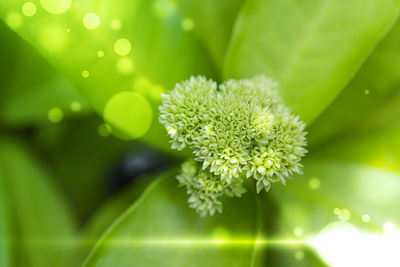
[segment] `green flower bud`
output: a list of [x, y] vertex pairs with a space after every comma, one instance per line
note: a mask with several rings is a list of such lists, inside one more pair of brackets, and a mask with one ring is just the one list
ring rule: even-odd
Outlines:
[[177, 177], [180, 184], [185, 185], [189, 196], [189, 205], [203, 215], [222, 211], [221, 197], [226, 196], [239, 196], [245, 192], [243, 185], [244, 179], [252, 177], [256, 182], [257, 193], [264, 189], [268, 191], [272, 183], [279, 182], [285, 184], [286, 178], [295, 173], [301, 173], [301, 160], [306, 153], [306, 139], [305, 124], [284, 105], [278, 94], [278, 83], [261, 75], [251, 79], [235, 80], [229, 80], [218, 86], [214, 81], [201, 77], [192, 77], [188, 80], [177, 84], [173, 90], [162, 96], [162, 104], [160, 108], [160, 121], [165, 127], [171, 139], [172, 148], [180, 150], [188, 146], [193, 151], [194, 159], [184, 163], [181, 172]]

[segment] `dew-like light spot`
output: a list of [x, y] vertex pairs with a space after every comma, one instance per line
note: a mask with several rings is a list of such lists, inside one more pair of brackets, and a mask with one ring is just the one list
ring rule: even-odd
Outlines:
[[70, 27], [69, 29], [68, 27], [66, 30], [67, 33], [70, 33], [71, 31]]
[[338, 216], [340, 215], [340, 209], [338, 208], [334, 208], [333, 211], [334, 214]]
[[361, 218], [362, 222], [366, 223], [370, 222], [370, 215], [368, 214], [363, 214]]
[[134, 67], [134, 63], [133, 62], [130, 58], [124, 57], [125, 58], [120, 58], [117, 62], [117, 70], [122, 74], [129, 74], [133, 71]]
[[99, 50], [97, 53], [97, 57], [102, 58], [103, 58], [105, 54], [103, 50]]
[[194, 26], [194, 24], [193, 20], [192, 20], [188, 18], [185, 19], [181, 22], [181, 26], [184, 31], [189, 31], [193, 30]]
[[109, 125], [106, 123], [101, 123], [103, 124], [99, 125], [98, 130], [98, 134], [103, 137], [106, 137], [110, 135], [112, 130], [110, 125]]
[[383, 225], [383, 231], [386, 233], [393, 233], [395, 231], [395, 227], [393, 223], [391, 222], [385, 222]]
[[299, 237], [303, 235], [303, 229], [300, 227], [295, 227], [293, 230], [294, 235], [297, 237]]
[[81, 72], [83, 73], [81, 74], [83, 78], [88, 78], [90, 75], [89, 71], [85, 70]]
[[73, 0], [40, 0], [40, 2], [44, 10], [45, 9], [48, 13], [53, 14], [61, 14], [65, 12], [71, 7], [72, 1]]
[[19, 13], [15, 12], [10, 12], [6, 17], [5, 21], [9, 27], [14, 29], [18, 28], [22, 25], [23, 21], [22, 17]]
[[121, 21], [117, 19], [115, 19], [111, 21], [110, 26], [112, 30], [117, 31], [121, 29], [122, 25]]
[[30, 17], [34, 16], [36, 14], [37, 10], [37, 8], [35, 4], [31, 2], [26, 2], [22, 7], [22, 12], [25, 16]]
[[59, 26], [61, 25], [54, 24], [52, 25], [48, 25], [44, 28], [40, 34], [40, 42], [43, 48], [49, 52], [54, 54], [62, 52], [66, 47], [68, 41], [67, 34], [64, 27]]
[[62, 121], [63, 117], [63, 112], [60, 108], [54, 107], [55, 108], [51, 108], [48, 113], [48, 118], [50, 122], [54, 123], [58, 123]]
[[300, 251], [296, 251], [295, 254], [295, 258], [300, 261], [301, 260], [305, 259], [304, 258], [304, 252], [299, 250]]
[[137, 92], [123, 91], [113, 96], [107, 103], [104, 110], [104, 119], [111, 126], [113, 134], [122, 139], [127, 139], [127, 140], [139, 138], [145, 134], [151, 126], [153, 117], [152, 109], [146, 98]]
[[122, 56], [126, 56], [131, 52], [132, 46], [129, 40], [124, 38], [121, 38], [116, 41], [114, 45], [114, 50], [117, 55]]
[[371, 92], [367, 89], [363, 91], [365, 92], [364, 93], [365, 95], [369, 95], [370, 93]]
[[316, 177], [312, 177], [309, 181], [309, 187], [313, 190], [315, 190], [319, 189], [321, 184], [320, 185], [320, 180]]
[[95, 13], [87, 13], [83, 18], [83, 24], [86, 28], [90, 30], [94, 30], [98, 28], [100, 24], [100, 20], [99, 16]]
[[78, 112], [80, 111], [82, 107], [81, 108], [81, 103], [78, 101], [73, 101], [70, 105], [70, 109], [74, 112]]

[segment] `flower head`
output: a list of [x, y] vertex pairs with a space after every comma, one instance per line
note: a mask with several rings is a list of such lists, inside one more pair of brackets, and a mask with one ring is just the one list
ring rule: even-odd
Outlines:
[[218, 86], [214, 81], [201, 77], [192, 77], [188, 80], [177, 84], [173, 90], [163, 95], [160, 110], [160, 121], [166, 128], [171, 139], [172, 148], [180, 150], [188, 146], [193, 151], [194, 159], [183, 164], [181, 174], [177, 177], [180, 183], [188, 188], [190, 206], [196, 209], [201, 215], [212, 214], [216, 211], [221, 212], [222, 208], [221, 197], [225, 195], [232, 196], [239, 196], [245, 191], [242, 184], [244, 179], [252, 177], [256, 182], [257, 193], [264, 189], [268, 191], [272, 183], [278, 182], [285, 183], [286, 178], [295, 173], [301, 173], [301, 159], [305, 154], [306, 139], [305, 124], [284, 105], [278, 94], [278, 83], [261, 75], [251, 79], [235, 80], [229, 80]]

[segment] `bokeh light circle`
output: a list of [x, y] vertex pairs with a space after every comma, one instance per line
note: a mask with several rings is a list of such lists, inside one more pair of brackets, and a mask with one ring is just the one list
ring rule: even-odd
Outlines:
[[73, 0], [40, 0], [40, 2], [42, 6], [48, 13], [58, 15], [56, 14], [61, 14], [65, 12], [71, 7], [72, 1]]
[[60, 108], [54, 107], [55, 108], [51, 108], [48, 113], [48, 118], [50, 122], [54, 123], [58, 123], [62, 121], [64, 115], [62, 110]]
[[114, 45], [114, 50], [117, 55], [122, 56], [126, 56], [131, 52], [132, 46], [129, 40], [124, 38], [121, 38], [116, 41]]
[[89, 77], [90, 75], [89, 71], [85, 70], [81, 72], [83, 73], [81, 74], [84, 79], [85, 77], [85, 79]]
[[78, 101], [73, 101], [70, 105], [70, 109], [74, 112], [78, 112], [80, 111], [82, 107], [80, 102]]
[[113, 96], [107, 103], [104, 110], [104, 119], [112, 128], [112, 133], [122, 139], [127, 139], [127, 140], [140, 138], [146, 133], [152, 124], [153, 114], [152, 109], [148, 101], [139, 93], [127, 91], [123, 91]]
[[183, 20], [181, 24], [182, 29], [185, 31], [189, 31], [193, 30], [194, 26], [194, 24], [193, 20], [187, 18]]
[[131, 73], [134, 69], [134, 65], [133, 61], [129, 58], [125, 57], [121, 58], [117, 61], [117, 70], [122, 74], [126, 75]]
[[122, 25], [121, 21], [117, 19], [116, 19], [112, 20], [112, 21], [110, 25], [112, 30], [117, 31], [121, 29]]
[[97, 55], [99, 58], [103, 58], [105, 54], [103, 50], [99, 50], [97, 53]]
[[37, 8], [35, 4], [31, 2], [26, 2], [22, 7], [22, 12], [25, 16], [30, 17], [34, 16], [36, 14], [37, 10]]
[[86, 28], [90, 30], [94, 30], [98, 28], [100, 24], [100, 19], [98, 15], [94, 13], [88, 13], [84, 16], [83, 20], [83, 24], [85, 27]]

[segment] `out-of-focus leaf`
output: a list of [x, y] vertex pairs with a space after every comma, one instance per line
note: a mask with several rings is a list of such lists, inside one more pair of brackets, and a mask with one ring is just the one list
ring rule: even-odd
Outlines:
[[321, 0], [251, 0], [246, 2], [239, 16], [225, 65], [225, 76], [238, 78], [261, 74], [265, 74], [274, 78], [280, 82], [280, 93], [287, 104], [308, 123], [312, 122], [336, 96], [350, 80], [370, 53], [387, 32], [398, 17], [400, 1], [392, 0], [378, 2], [374, 0], [355, 0], [343, 1]]
[[[256, 242], [243, 245], [233, 245], [228, 242], [235, 239], [253, 240], [257, 238], [260, 226], [255, 196], [254, 192], [249, 192], [240, 199], [230, 199], [224, 203], [224, 213], [202, 218], [187, 206], [185, 188], [178, 188], [175, 179], [170, 174], [155, 181], [135, 204], [123, 215], [118, 219], [97, 244], [84, 266], [104, 266], [117, 265], [122, 267], [134, 264], [142, 266], [257, 266], [259, 256], [256, 250]], [[229, 243], [223, 245], [224, 241]]]
[[13, 225], [12, 231], [13, 247], [16, 251], [12, 254], [16, 256], [13, 260], [16, 266], [30, 266], [34, 267], [53, 266], [70, 266], [73, 261], [71, 257], [72, 247], [74, 241], [74, 225], [69, 213], [66, 208], [65, 204], [53, 186], [48, 181], [49, 175], [22, 146], [15, 141], [8, 139], [2, 139], [0, 142], [1, 186], [5, 186], [0, 190], [5, 193], [5, 197], [8, 205], [8, 213], [7, 217]]
[[146, 188], [154, 179], [153, 175], [149, 176], [141, 177], [122, 192], [108, 200], [97, 210], [86, 225], [82, 233], [81, 237], [84, 242], [79, 251], [79, 256], [84, 260], [89, 254], [91, 250], [102, 235], [123, 212], [127, 210], [142, 194]]
[[[309, 241], [314, 240], [325, 226], [336, 221], [348, 221], [364, 233], [383, 233], [382, 226], [386, 222], [400, 223], [400, 214], [392, 212], [398, 209], [400, 184], [400, 174], [359, 164], [310, 160], [304, 163], [304, 176], [294, 178], [284, 187], [274, 187], [270, 190], [278, 207], [279, 221], [277, 225], [276, 233], [289, 239]], [[370, 221], [363, 221], [362, 216], [368, 214]], [[296, 228], [301, 229], [300, 233], [296, 236]], [[386, 260], [382, 259], [383, 267]]]
[[187, 19], [181, 25], [188, 30], [194, 30], [208, 50], [217, 68], [218, 73], [222, 70], [226, 52], [229, 42], [236, 17], [244, 1], [245, 0], [221, 0], [217, 1], [209, 0], [196, 1], [178, 0], [177, 3], [179, 8]]
[[99, 135], [98, 130], [102, 123], [101, 119], [94, 117], [90, 117], [63, 122], [59, 124], [40, 128], [36, 135], [34, 143], [38, 151], [42, 151], [43, 157], [47, 159], [58, 182], [62, 187], [71, 204], [75, 213], [80, 221], [84, 221], [90, 216], [92, 211], [111, 193], [112, 176], [111, 171], [113, 167], [119, 159], [121, 157], [136, 146], [136, 142], [130, 142], [119, 140], [111, 136], [105, 137]]
[[0, 266], [5, 267], [11, 267], [11, 244], [10, 231], [11, 233], [10, 220], [8, 206], [6, 202], [5, 193], [6, 188], [3, 184], [4, 178], [4, 174], [2, 170], [2, 166], [0, 163]]
[[344, 136], [340, 139], [336, 139], [320, 147], [313, 155], [335, 161], [347, 161], [356, 162], [370, 166], [386, 169], [400, 173], [400, 119], [400, 110], [392, 115], [397, 117], [397, 120], [390, 120], [381, 127], [366, 130], [359, 134]]
[[[0, 21], [0, 36], [1, 40], [0, 47], [0, 78], [1, 82], [0, 87], [0, 122], [5, 125], [17, 127], [47, 122], [49, 110], [56, 107], [62, 109], [64, 116], [75, 116], [88, 112], [88, 107], [86, 103], [66, 79], [59, 74], [29, 45], [8, 28], [4, 23]], [[79, 112], [73, 112], [70, 105], [75, 102], [79, 104]]]
[[386, 126], [383, 124], [388, 124], [400, 114], [400, 23], [398, 22], [391, 31], [379, 45], [366, 62], [351, 82], [341, 94], [321, 115], [312, 125], [309, 130], [309, 142], [312, 147], [316, 149], [324, 142], [331, 143], [333, 139], [343, 138], [345, 136], [354, 136], [358, 134], [366, 134], [373, 129], [377, 129]]
[[[172, 0], [127, 1], [123, 0], [91, 1], [77, 0], [60, 15], [49, 15], [44, 9], [38, 8], [38, 13], [31, 17], [24, 17], [19, 13], [24, 0], [0, 2], [0, 16], [16, 31], [27, 40], [78, 88], [91, 105], [101, 114], [106, 114], [106, 120], [111, 124], [114, 132], [126, 138], [138, 137], [148, 129], [146, 125], [151, 124], [151, 128], [144, 139], [163, 148], [169, 147], [165, 132], [157, 121], [158, 107], [161, 92], [173, 87], [176, 82], [186, 79], [191, 75], [202, 74], [213, 77], [212, 68], [207, 55], [192, 33], [185, 32], [181, 26], [183, 18]], [[17, 26], [11, 19], [18, 15], [21, 23]], [[88, 20], [84, 17], [89, 13], [95, 13]], [[152, 110], [148, 108], [151, 103]]]

